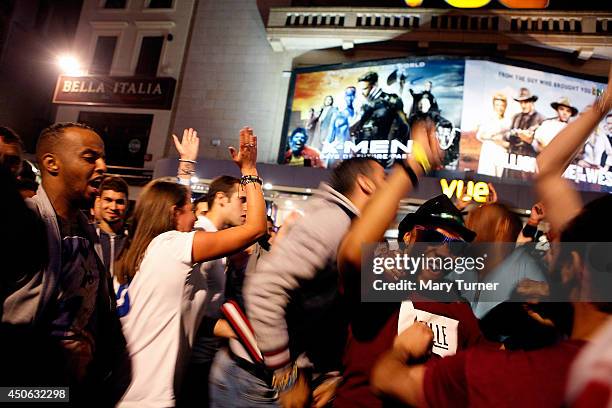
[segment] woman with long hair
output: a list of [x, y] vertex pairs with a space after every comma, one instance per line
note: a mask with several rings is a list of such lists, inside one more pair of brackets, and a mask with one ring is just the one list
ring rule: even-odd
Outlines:
[[[522, 226], [520, 218], [501, 203], [490, 203], [481, 206], [469, 212], [466, 218], [466, 225], [477, 233], [470, 255], [486, 257], [485, 267], [474, 276], [473, 281], [497, 284], [495, 291], [471, 291], [462, 294], [470, 300], [474, 313], [480, 320], [480, 327], [484, 335], [490, 340], [503, 343], [507, 349], [528, 349], [540, 347], [555, 341], [557, 334], [554, 329], [538, 323], [529, 316], [522, 303], [514, 301], [519, 286], [526, 282], [541, 283], [546, 281], [545, 271], [542, 264], [531, 253], [528, 246], [514, 247]], [[470, 280], [467, 275], [462, 278]]]
[[[180, 385], [181, 376], [190, 347], [187, 333], [195, 331], [196, 327], [184, 327], [190, 322], [197, 326], [197, 319], [186, 317], [186, 314], [200, 315], [205, 305], [206, 296], [189, 292], [187, 283], [194, 263], [220, 258], [252, 244], [266, 232], [265, 204], [256, 168], [257, 140], [250, 128], [243, 128], [240, 133], [240, 149], [229, 148], [232, 158], [242, 172], [241, 189], [246, 193], [247, 205], [246, 221], [243, 225], [216, 232], [193, 231], [195, 217], [192, 211], [190, 192], [183, 184], [154, 179], [143, 189], [135, 208], [129, 236], [115, 268], [115, 277], [120, 285], [118, 292], [118, 308], [132, 364], [131, 384], [118, 407], [175, 407], [175, 391]], [[180, 155], [179, 175], [189, 177], [193, 175], [199, 144], [196, 132], [191, 129], [185, 131], [181, 143], [175, 135], [175, 143]], [[191, 287], [191, 292], [204, 289]]]

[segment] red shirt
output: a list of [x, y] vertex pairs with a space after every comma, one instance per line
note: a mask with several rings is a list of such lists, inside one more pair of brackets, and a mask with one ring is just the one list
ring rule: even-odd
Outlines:
[[[379, 304], [373, 303], [365, 303], [355, 306], [360, 308], [357, 312], [359, 319], [352, 321], [344, 357], [344, 383], [339, 387], [333, 407], [352, 408], [359, 407], [370, 408], [383, 407], [383, 402], [370, 391], [370, 373], [375, 363], [382, 353], [390, 349], [397, 334], [398, 329], [399, 305], [392, 303]], [[427, 312], [454, 319], [459, 321], [457, 337], [459, 349], [464, 349], [482, 341], [481, 333], [476, 319], [468, 303], [461, 303], [413, 302], [414, 308]]]
[[576, 399], [571, 405], [572, 408], [608, 407], [612, 405], [612, 386], [610, 383], [593, 380], [585, 385], [585, 387]]
[[505, 351], [479, 347], [460, 352], [454, 356], [429, 361], [426, 365], [423, 387], [425, 399], [428, 407], [513, 407], [563, 407], [566, 379], [571, 363], [585, 342], [581, 341], [563, 341], [556, 345], [533, 351]]

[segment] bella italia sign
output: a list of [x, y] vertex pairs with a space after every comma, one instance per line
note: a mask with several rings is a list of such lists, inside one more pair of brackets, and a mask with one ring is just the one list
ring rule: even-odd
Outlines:
[[67, 76], [60, 76], [57, 83], [52, 103], [63, 104], [71, 104], [101, 106], [112, 106], [138, 108], [171, 109], [176, 82], [174, 78], [161, 77], [157, 78], [122, 77], [94, 76], [81, 76], [77, 77]]

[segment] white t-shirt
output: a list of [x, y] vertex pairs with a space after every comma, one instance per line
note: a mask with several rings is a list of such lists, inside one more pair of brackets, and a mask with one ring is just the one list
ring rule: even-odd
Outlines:
[[[206, 312], [206, 316], [217, 318], [221, 317], [219, 309], [221, 307], [225, 290], [225, 271], [228, 258], [224, 257], [201, 263], [199, 266], [201, 274], [205, 277], [207, 284], [206, 288], [208, 292], [207, 294], [210, 304], [207, 303], [208, 309]], [[195, 229], [201, 229], [208, 232], [217, 232], [218, 230], [209, 218], [205, 216], [199, 216], [194, 226]]]
[[[197, 311], [193, 313], [184, 313], [185, 317], [189, 319], [185, 324], [186, 328], [194, 328], [187, 333], [192, 349], [191, 362], [211, 362], [215, 351], [210, 349], [211, 338], [204, 336], [196, 337], [197, 330], [201, 323], [204, 316], [212, 318], [221, 318], [220, 308], [224, 300], [226, 258], [224, 257], [195, 265], [193, 270], [187, 280], [185, 287], [185, 295], [184, 310], [197, 306]], [[210, 219], [204, 216], [199, 216], [194, 227], [209, 232], [217, 232], [217, 229]]]
[[159, 235], [149, 244], [139, 269], [128, 288], [130, 307], [126, 315], [121, 318], [121, 322], [132, 364], [132, 382], [117, 407], [175, 407], [174, 382], [176, 376], [181, 374], [188, 348], [185, 332], [181, 326], [181, 306], [183, 299], [185, 282], [192, 269], [192, 247], [195, 232], [170, 231]]

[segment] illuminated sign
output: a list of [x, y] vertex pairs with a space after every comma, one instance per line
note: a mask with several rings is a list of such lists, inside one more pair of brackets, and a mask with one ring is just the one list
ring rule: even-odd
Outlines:
[[171, 109], [176, 82], [175, 78], [163, 77], [148, 78], [134, 77], [115, 77], [96, 75], [92, 76], [59, 76], [57, 83], [53, 103], [60, 104], [70, 104], [100, 106], [110, 106], [157, 109]]
[[[497, 0], [503, 5], [512, 9], [543, 9], [547, 8], [549, 4], [549, 0]], [[486, 6], [492, 1], [490, 0], [444, 0], [450, 5], [456, 8], [468, 9], [479, 8]], [[418, 7], [424, 4], [424, 0], [405, 0], [406, 5], [410, 7]]]
[[440, 182], [443, 194], [450, 198], [455, 194], [457, 198], [466, 201], [469, 199], [479, 203], [485, 203], [490, 192], [487, 183], [481, 182], [468, 181], [467, 183], [463, 180], [454, 179], [449, 182], [445, 179], [441, 179]]

